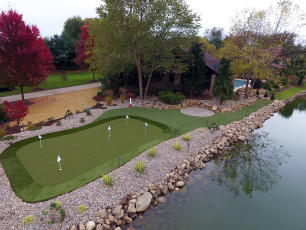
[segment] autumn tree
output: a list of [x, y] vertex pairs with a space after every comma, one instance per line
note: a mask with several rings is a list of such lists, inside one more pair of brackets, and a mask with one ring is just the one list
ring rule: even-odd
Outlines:
[[5, 100], [3, 104], [5, 105], [4, 111], [6, 112], [6, 116], [10, 119], [11, 122], [16, 122], [18, 127], [20, 126], [20, 123], [28, 113], [28, 106], [24, 103], [25, 102], [20, 100], [15, 104], [13, 104]]
[[[94, 20], [90, 23], [91, 35], [95, 41], [93, 52], [93, 59], [98, 71], [103, 75], [113, 75], [122, 72], [128, 65], [134, 65], [137, 69], [140, 97], [142, 100], [146, 98], [148, 90], [154, 70], [161, 69], [166, 72], [170, 62], [176, 57], [172, 51], [178, 46], [187, 47], [185, 43], [190, 38], [195, 36], [199, 27], [199, 17], [189, 9], [184, 0], [170, 0], [166, 1], [162, 0], [151, 1], [137, 0], [138, 1], [125, 0], [121, 1], [113, 0], [104, 0], [102, 5], [97, 10], [100, 19]], [[143, 84], [145, 78], [146, 82], [145, 91]]]
[[299, 78], [298, 85], [303, 85], [304, 80], [306, 73], [306, 69], [305, 67], [306, 63], [305, 58], [301, 56], [301, 57], [295, 59], [291, 59], [290, 62], [287, 66], [285, 72], [289, 75], [294, 75], [298, 77]]
[[222, 58], [220, 62], [220, 67], [218, 70], [219, 74], [220, 75], [216, 77], [215, 83], [213, 87], [213, 95], [214, 97], [219, 99], [220, 101], [220, 105], [222, 105], [223, 101], [232, 99], [234, 95], [233, 92], [234, 86], [233, 88], [233, 83], [231, 77], [232, 74], [231, 69], [231, 61], [225, 58]]
[[224, 29], [222, 28], [214, 27], [211, 29], [206, 29], [205, 32], [205, 36], [209, 42], [209, 43], [214, 45], [217, 49], [221, 48], [222, 44], [222, 40], [224, 36]]
[[73, 16], [75, 17], [68, 18], [65, 22], [64, 25], [63, 34], [65, 34], [68, 38], [69, 39], [73, 42], [77, 42], [78, 43], [81, 39], [81, 35], [82, 31], [81, 27], [83, 26], [84, 22], [81, 17], [77, 16]]
[[24, 100], [24, 93], [23, 88], [26, 86], [34, 86], [44, 82], [49, 75], [51, 70], [53, 69], [52, 62], [52, 56], [48, 48], [41, 37], [38, 28], [35, 26], [26, 25], [22, 18], [22, 15], [13, 10], [6, 11], [8, 12], [3, 11], [0, 15], [0, 64], [1, 68], [0, 79], [1, 84], [12, 86], [18, 86], [21, 90], [22, 100]]

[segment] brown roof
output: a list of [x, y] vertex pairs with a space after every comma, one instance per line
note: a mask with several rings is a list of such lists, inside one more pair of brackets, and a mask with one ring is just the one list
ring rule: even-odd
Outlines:
[[217, 69], [219, 66], [219, 60], [210, 54], [206, 52], [205, 53], [205, 58], [206, 66], [207, 66], [212, 70], [217, 73]]

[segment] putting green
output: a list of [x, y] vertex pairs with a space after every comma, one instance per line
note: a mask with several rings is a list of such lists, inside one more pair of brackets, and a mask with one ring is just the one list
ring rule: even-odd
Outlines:
[[[122, 165], [143, 151], [156, 144], [170, 137], [172, 132], [167, 126], [148, 120], [138, 117], [131, 117], [126, 121], [125, 117], [121, 116], [103, 120], [77, 129], [59, 132], [42, 136], [42, 149], [37, 137], [18, 142], [14, 144], [2, 153], [1, 158], [2, 163], [13, 189], [20, 198], [28, 202], [34, 202], [48, 199], [73, 190], [88, 183], [106, 173], [118, 167], [118, 163]], [[61, 171], [57, 160], [58, 154], [61, 158]], [[108, 129], [109, 125], [111, 127], [110, 134], [110, 138]], [[15, 168], [14, 174], [11, 167]]]

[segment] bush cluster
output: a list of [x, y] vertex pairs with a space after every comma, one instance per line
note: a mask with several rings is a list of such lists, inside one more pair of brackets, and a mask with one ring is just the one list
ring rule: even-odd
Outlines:
[[180, 104], [184, 101], [185, 97], [185, 96], [175, 93], [168, 91], [163, 91], [158, 93], [159, 100], [162, 101], [167, 104], [174, 105]]

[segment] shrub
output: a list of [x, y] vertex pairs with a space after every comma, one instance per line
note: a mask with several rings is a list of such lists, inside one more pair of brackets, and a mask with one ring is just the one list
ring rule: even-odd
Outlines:
[[275, 101], [275, 97], [274, 93], [273, 93], [270, 99], [273, 101], [274, 99]]
[[81, 214], [86, 212], [87, 211], [87, 207], [85, 205], [82, 205], [78, 206], [78, 213]]
[[7, 136], [2, 138], [0, 138], [1, 141], [7, 141], [15, 139], [14, 138], [14, 136], [10, 135]]
[[268, 92], [266, 91], [265, 90], [264, 98], [267, 98], [268, 96]]
[[9, 102], [5, 101], [3, 102], [5, 106], [4, 110], [7, 114], [7, 116], [12, 122], [16, 121], [18, 127], [20, 124], [20, 123], [28, 113], [29, 112], [28, 107], [24, 102], [19, 100], [16, 104], [13, 104]]
[[115, 104], [110, 105], [113, 106], [117, 106], [117, 104], [113, 103]]
[[92, 114], [90, 110], [85, 110], [85, 112], [87, 116], [91, 116]]
[[80, 110], [76, 110], [75, 114], [76, 113], [77, 114], [81, 113]]
[[273, 88], [277, 90], [281, 89], [280, 88], [279, 82], [278, 84], [275, 80], [272, 85]]
[[143, 165], [141, 161], [140, 161], [136, 163], [135, 166], [135, 170], [141, 174], [143, 173], [146, 167], [144, 164]]
[[72, 111], [68, 109], [65, 114], [64, 117], [65, 118], [69, 117], [73, 115]]
[[121, 94], [120, 97], [121, 103], [124, 103], [126, 96], [125, 94]]
[[48, 119], [48, 121], [53, 121], [54, 119], [54, 117], [50, 117], [46, 119]]
[[21, 222], [23, 225], [27, 225], [33, 223], [35, 216], [33, 215], [28, 215], [24, 217]]
[[267, 80], [264, 84], [263, 87], [263, 88], [267, 90], [271, 90], [272, 89], [271, 82]]
[[167, 91], [161, 91], [163, 92], [159, 92], [158, 96], [160, 101], [162, 101], [167, 104], [174, 105], [180, 104], [184, 101], [185, 97], [182, 95], [176, 94], [178, 93], [174, 93]]
[[106, 106], [107, 104], [108, 106], [111, 105], [112, 100], [112, 96], [106, 96], [105, 99]]
[[82, 116], [80, 119], [80, 123], [84, 123], [85, 121], [85, 120]]
[[1, 127], [3, 128], [0, 128], [0, 138], [2, 138], [6, 135], [6, 131], [5, 128]]
[[111, 177], [107, 174], [106, 175], [102, 175], [103, 180], [104, 184], [108, 186], [112, 186], [113, 178]]
[[0, 105], [0, 122], [7, 122], [8, 120], [7, 114], [4, 110], [3, 105]]
[[26, 130], [29, 130], [30, 131], [36, 128], [33, 124], [29, 124], [26, 128]]
[[191, 140], [190, 134], [188, 133], [182, 136], [182, 140], [189, 141]]
[[205, 137], [204, 135], [200, 135], [200, 136], [203, 140]]
[[60, 126], [61, 125], [61, 121], [60, 120], [56, 122], [56, 126]]
[[98, 91], [100, 92], [97, 92], [97, 96], [104, 96], [104, 93], [102, 91]]
[[209, 128], [212, 132], [213, 131], [219, 130], [219, 125], [218, 125], [214, 122], [208, 126], [208, 130]]
[[102, 107], [99, 109], [107, 109], [107, 107]]
[[153, 147], [149, 149], [148, 156], [152, 158], [154, 158], [155, 157], [157, 152], [155, 148], [156, 147]]
[[[262, 82], [262, 80], [257, 78], [255, 81], [253, 88], [256, 89], [261, 89], [263, 85]], [[253, 85], [253, 82], [252, 83]]]
[[[48, 217], [48, 223], [51, 224], [55, 223], [58, 218], [60, 222], [63, 222], [66, 217], [66, 213], [62, 206], [62, 202], [60, 201], [55, 201], [50, 204], [50, 209], [49, 207], [50, 212], [47, 212], [43, 211], [43, 215]], [[42, 221], [43, 221], [43, 218], [39, 219]], [[49, 216], [46, 215], [50, 214], [49, 215]]]
[[43, 121], [41, 121], [38, 123], [40, 127], [41, 126], [42, 126], [46, 123]]
[[240, 98], [240, 94], [238, 90], [237, 90], [234, 95], [234, 100], [237, 102]]
[[257, 88], [256, 92], [257, 98], [259, 95], [259, 90]]
[[181, 149], [181, 144], [177, 142], [176, 142], [172, 145], [175, 150], [180, 151]]

